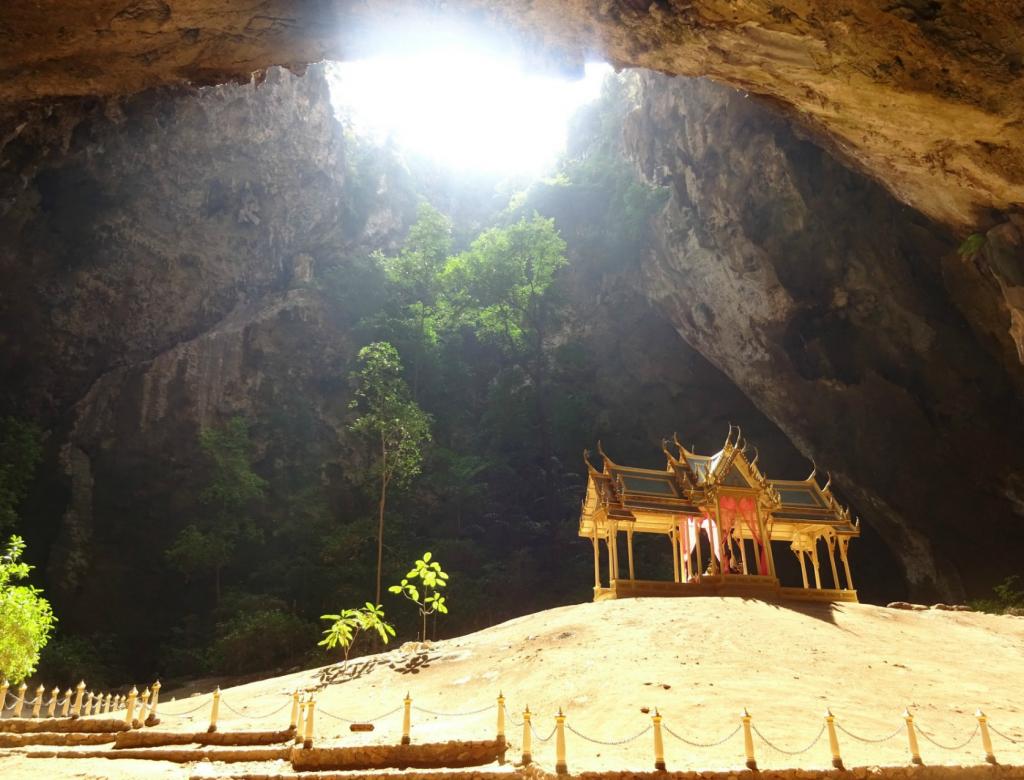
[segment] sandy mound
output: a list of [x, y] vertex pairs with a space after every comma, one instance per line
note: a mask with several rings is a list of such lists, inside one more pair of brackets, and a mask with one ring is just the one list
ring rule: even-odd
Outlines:
[[[1016, 746], [993, 734], [996, 756], [1004, 763], [1024, 764], [1024, 618], [941, 611], [914, 612], [863, 605], [774, 605], [734, 598], [623, 600], [558, 608], [508, 622], [468, 636], [437, 643], [425, 651], [408, 648], [353, 661], [347, 676], [330, 666], [223, 690], [222, 728], [275, 728], [288, 725], [290, 692], [297, 688], [318, 688], [317, 743], [397, 742], [401, 732], [402, 700], [407, 690], [413, 699], [412, 739], [419, 742], [485, 738], [495, 734], [495, 700], [500, 690], [507, 698], [510, 756], [518, 757], [522, 739], [521, 712], [528, 703], [538, 735], [546, 738], [554, 726], [553, 716], [560, 706], [577, 732], [609, 743], [645, 730], [656, 707], [670, 730], [693, 742], [714, 743], [736, 730], [742, 708], [748, 707], [758, 730], [776, 746], [791, 751], [807, 746], [821, 729], [824, 707], [831, 707], [839, 724], [853, 734], [875, 740], [897, 732], [889, 741], [867, 744], [838, 733], [847, 766], [906, 763], [908, 755], [901, 711], [909, 705], [922, 729], [938, 743], [950, 746], [964, 742], [975, 729], [974, 710], [981, 706], [996, 729], [1019, 742]], [[566, 744], [570, 770], [654, 768], [651, 733], [621, 746], [594, 744], [570, 731]], [[668, 769], [737, 769], [743, 766], [743, 745], [739, 734], [713, 749], [692, 747], [665, 733]], [[73, 769], [93, 777], [141, 776], [135, 762], [80, 761], [71, 766], [10, 755], [5, 776]], [[208, 695], [162, 703], [163, 727], [194, 731], [209, 716]], [[760, 766], [828, 767], [830, 755], [825, 737], [803, 754], [789, 757], [767, 746], [759, 736], [754, 739]], [[977, 735], [965, 748], [947, 752], [920, 736], [921, 752], [927, 764], [971, 764], [984, 758]], [[554, 764], [554, 743], [533, 740], [533, 760], [550, 771]], [[372, 733], [352, 734], [348, 722], [381, 717]], [[147, 769], [146, 776], [182, 776], [158, 765]], [[192, 716], [172, 717], [199, 706]]]

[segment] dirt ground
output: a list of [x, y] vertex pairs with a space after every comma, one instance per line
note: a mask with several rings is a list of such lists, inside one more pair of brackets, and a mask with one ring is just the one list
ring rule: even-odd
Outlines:
[[[518, 761], [522, 742], [522, 710], [529, 704], [538, 737], [549, 737], [559, 707], [566, 713], [569, 770], [653, 769], [652, 732], [620, 745], [599, 744], [627, 739], [649, 727], [655, 707], [663, 715], [668, 769], [740, 769], [744, 758], [741, 733], [714, 747], [696, 747], [682, 741], [713, 744], [735, 731], [745, 706], [754, 720], [756, 757], [761, 767], [824, 768], [831, 763], [825, 734], [805, 753], [785, 755], [806, 747], [822, 729], [824, 708], [831, 708], [841, 729], [878, 743], [860, 742], [840, 729], [838, 736], [846, 766], [901, 765], [909, 760], [902, 710], [909, 707], [922, 731], [919, 748], [926, 764], [973, 764], [984, 760], [979, 735], [958, 750], [941, 749], [963, 743], [976, 730], [975, 709], [981, 706], [993, 727], [1019, 743], [992, 734], [996, 756], [1002, 764], [1024, 764], [1024, 618], [932, 610], [915, 612], [862, 605], [776, 605], [737, 598], [635, 599], [563, 607], [528, 616], [421, 650], [408, 647], [351, 662], [346, 675], [337, 667], [319, 668], [223, 690], [220, 730], [285, 728], [289, 723], [291, 691], [317, 688], [316, 744], [396, 743], [401, 735], [402, 699], [408, 690], [412, 700], [412, 742], [486, 738], [495, 735], [497, 694], [506, 694], [509, 758]], [[0, 775], [7, 780], [48, 777], [117, 778], [183, 778], [196, 773], [213, 775], [258, 767], [168, 764], [136, 761], [30, 759], [26, 749], [0, 753]], [[161, 729], [202, 730], [208, 724], [210, 693], [160, 702]], [[533, 760], [546, 770], [554, 770], [554, 742], [533, 738]], [[375, 719], [372, 733], [351, 733], [348, 722]], [[288, 772], [288, 764], [258, 766], [260, 772]]]

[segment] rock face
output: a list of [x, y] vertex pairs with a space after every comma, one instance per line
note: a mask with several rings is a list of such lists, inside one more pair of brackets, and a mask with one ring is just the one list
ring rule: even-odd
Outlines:
[[193, 96], [146, 95], [123, 103], [112, 117], [96, 115], [79, 124], [67, 152], [50, 156], [19, 185], [5, 188], [0, 223], [0, 272], [6, 281], [0, 303], [0, 372], [5, 378], [4, 411], [37, 420], [50, 431], [48, 473], [58, 464], [64, 474], [31, 509], [39, 549], [50, 546], [48, 589], [67, 616], [66, 629], [115, 611], [155, 630], [167, 565], [162, 554], [194, 508], [200, 487], [198, 429], [237, 414], [294, 432], [295, 449], [282, 452], [279, 439], [265, 435], [260, 456], [274, 468], [328, 468], [337, 461], [346, 398], [340, 374], [351, 349], [351, 313], [340, 310], [323, 283], [351, 254], [386, 247], [411, 216], [413, 204], [387, 197], [387, 181], [370, 183], [383, 194], [360, 219], [352, 210], [349, 165], [322, 71], [303, 79], [276, 70], [261, 85], [204, 90]]
[[628, 153], [650, 181], [671, 187], [671, 199], [655, 221], [656, 247], [643, 266], [642, 290], [666, 313], [684, 339], [727, 374], [808, 456], [830, 468], [836, 483], [874, 524], [903, 563], [914, 592], [953, 597], [962, 595], [961, 573], [970, 571], [973, 581], [1013, 567], [1011, 551], [1024, 543], [1020, 521], [1024, 500], [1024, 457], [1018, 445], [1024, 431], [1019, 372], [1005, 372], [999, 345], [985, 344], [952, 303], [936, 259], [955, 254], [956, 242], [936, 224], [898, 204], [879, 187], [848, 171], [744, 94], [703, 81], [686, 81], [649, 74], [639, 77], [639, 106], [628, 119], [624, 135]]

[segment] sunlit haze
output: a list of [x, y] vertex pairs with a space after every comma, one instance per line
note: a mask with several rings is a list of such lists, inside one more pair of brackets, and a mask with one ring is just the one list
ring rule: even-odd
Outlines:
[[512, 174], [538, 174], [550, 167], [565, 146], [569, 118], [581, 105], [599, 96], [602, 82], [612, 69], [606, 64], [587, 64], [582, 80], [563, 79], [528, 71], [511, 51], [492, 48], [454, 32], [442, 33], [432, 30], [429, 37], [406, 36], [396, 41], [400, 48], [335, 65], [332, 69], [332, 97], [337, 114], [346, 116], [357, 133], [384, 140], [389, 138], [400, 148], [432, 159], [446, 167]]

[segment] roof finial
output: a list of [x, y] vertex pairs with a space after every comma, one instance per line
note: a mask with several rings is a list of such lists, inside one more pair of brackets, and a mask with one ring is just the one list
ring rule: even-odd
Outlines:
[[815, 479], [816, 475], [816, 465], [812, 458], [812, 471], [805, 481], [811, 481]]
[[827, 472], [827, 479], [826, 483], [822, 489], [822, 493], [827, 493], [830, 487], [832, 479], [830, 472]]
[[668, 460], [669, 464], [673, 463], [676, 459], [671, 453], [668, 448], [669, 443], [667, 439], [663, 438], [661, 444], [662, 449]]
[[680, 459], [683, 459], [683, 452], [685, 449], [678, 438], [678, 434], [674, 432], [673, 435], [673, 441], [676, 446], [679, 453]]
[[759, 456], [759, 452], [757, 446], [754, 447], [755, 453], [754, 457], [750, 464], [751, 469], [755, 469]]
[[602, 458], [604, 462], [604, 470], [607, 472], [609, 465], [614, 465], [614, 461], [612, 461], [603, 449], [602, 443], [598, 439], [597, 445], [597, 449], [599, 454]]
[[597, 473], [598, 471], [590, 461], [590, 450], [586, 448], [583, 451], [583, 458], [586, 465], [590, 471]]

